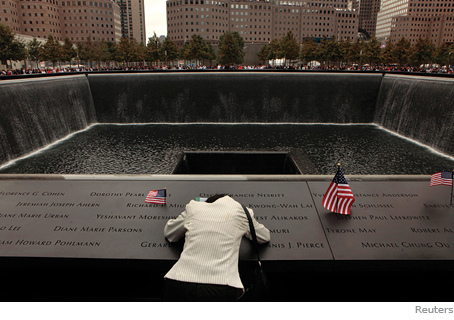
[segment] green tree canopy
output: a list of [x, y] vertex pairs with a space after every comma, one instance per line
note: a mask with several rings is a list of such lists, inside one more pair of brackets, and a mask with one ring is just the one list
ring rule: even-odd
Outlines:
[[300, 56], [300, 59], [306, 61], [306, 63], [310, 63], [312, 61], [318, 60], [320, 56], [320, 52], [319, 47], [314, 38], [312, 38], [306, 37], [303, 42], [303, 45]]
[[88, 40], [84, 43], [78, 43], [78, 51], [79, 59], [86, 62], [90, 62], [90, 66], [92, 61], [94, 61], [95, 57], [95, 50], [94, 45], [90, 38], [88, 38]]
[[126, 37], [122, 37], [118, 45], [117, 50], [118, 57], [120, 61], [125, 62], [128, 64], [131, 62], [140, 61], [145, 59], [145, 50], [143, 49], [141, 44], [139, 44], [135, 38]]
[[167, 36], [165, 40], [162, 44], [161, 50], [164, 56], [164, 60], [168, 61], [172, 61], [178, 59], [179, 55], [179, 50], [176, 44], [168, 37]]
[[278, 39], [273, 39], [269, 44], [268, 54], [267, 59], [269, 60], [273, 60], [278, 59], [279, 52], [280, 48], [279, 41]]
[[339, 60], [347, 63], [349, 62], [349, 58], [348, 53], [352, 44], [351, 45], [351, 41], [349, 37], [346, 38], [348, 39], [341, 38], [339, 41], [338, 46], [339, 56]]
[[244, 57], [245, 53], [243, 50], [244, 46], [244, 39], [240, 36], [238, 32], [227, 32], [220, 36], [217, 56], [217, 60], [222, 64], [232, 65], [233, 64], [240, 64], [244, 61]]
[[41, 60], [47, 61], [51, 61], [53, 65], [53, 67], [55, 67], [55, 63], [61, 61], [62, 53], [62, 47], [59, 43], [57, 39], [55, 38], [50, 34], [49, 34], [45, 43], [41, 47]]
[[116, 61], [117, 51], [117, 46], [116, 42], [108, 41], [107, 40], [106, 45], [103, 51], [103, 56], [104, 58], [108, 63], [109, 66], [111, 61]]
[[33, 37], [33, 39], [27, 43], [28, 57], [29, 59], [33, 61], [38, 65], [38, 64], [40, 60], [40, 53], [41, 43], [35, 38], [37, 37]]
[[347, 60], [353, 62], [357, 62], [359, 61], [361, 57], [362, 47], [362, 43], [358, 37], [357, 37], [354, 42], [350, 45], [349, 50], [347, 54]]
[[63, 46], [62, 46], [61, 50], [62, 52], [61, 57], [61, 61], [69, 62], [74, 58], [77, 56], [77, 52], [75, 48], [74, 49], [74, 45], [71, 40], [67, 37], [65, 37]]
[[394, 49], [392, 55], [398, 64], [398, 66], [401, 66], [406, 64], [409, 63], [411, 45], [410, 41], [403, 37], [401, 37], [394, 47]]
[[145, 60], [151, 62], [156, 62], [160, 60], [161, 56], [161, 43], [157, 35], [154, 32], [153, 37], [148, 38], [148, 42], [146, 48], [146, 53]]
[[212, 43], [207, 43], [207, 47], [208, 51], [207, 52], [208, 54], [206, 59], [210, 60], [210, 63], [211, 61], [216, 59], [216, 54], [214, 49], [212, 45], [210, 44]]
[[289, 30], [286, 35], [281, 38], [279, 42], [279, 55], [278, 53], [279, 58], [283, 58], [287, 60], [293, 60], [298, 58], [300, 51], [300, 47], [297, 40], [296, 39], [292, 32], [292, 31]]
[[27, 55], [26, 45], [18, 39], [16, 39], [13, 31], [7, 26], [3, 24], [0, 24], [0, 60], [4, 60], [17, 61], [25, 59]]
[[410, 54], [410, 63], [418, 67], [421, 65], [428, 64], [433, 61], [433, 57], [435, 50], [435, 45], [427, 38], [423, 38], [419, 37], [415, 44], [411, 47]]
[[388, 65], [396, 62], [397, 61], [395, 55], [394, 56], [395, 49], [395, 45], [391, 39], [391, 38], [387, 40], [384, 47], [381, 51], [381, 60], [384, 64], [388, 64]]
[[186, 59], [191, 60], [196, 60], [198, 63], [204, 59], [208, 59], [209, 54], [208, 53], [208, 47], [205, 41], [200, 35], [194, 34], [191, 39], [189, 43], [185, 48], [185, 55]]
[[266, 60], [270, 60], [268, 58], [269, 50], [270, 52], [270, 47], [267, 43], [266, 45], [263, 45], [260, 50], [257, 54], [258, 59], [262, 61], [265, 65]]
[[380, 63], [381, 55], [381, 46], [380, 42], [376, 39], [375, 35], [372, 35], [368, 41], [365, 41], [363, 48], [362, 58], [363, 60], [368, 62], [371, 66], [375, 64], [379, 64]]
[[334, 54], [333, 47], [333, 46], [331, 42], [331, 38], [329, 38], [325, 35], [321, 41], [319, 47], [319, 60], [323, 61], [328, 62], [328, 67], [331, 60], [332, 62]]

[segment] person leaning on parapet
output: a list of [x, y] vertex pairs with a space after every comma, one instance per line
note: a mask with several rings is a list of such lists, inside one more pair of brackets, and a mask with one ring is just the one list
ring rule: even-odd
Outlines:
[[[245, 291], [239, 275], [238, 268], [239, 250], [242, 236], [252, 239], [250, 232], [248, 220], [241, 204], [227, 195], [222, 194], [209, 197], [206, 202], [197, 202], [192, 200], [186, 205], [186, 209], [175, 219], [169, 220], [164, 229], [164, 235], [171, 242], [175, 242], [185, 236], [184, 247], [179, 259], [165, 276], [165, 281], [163, 297], [163, 301], [201, 301], [205, 302], [212, 301], [236, 301]], [[270, 232], [266, 227], [255, 220], [253, 211], [249, 209], [255, 229], [258, 243], [264, 243], [270, 241]]]

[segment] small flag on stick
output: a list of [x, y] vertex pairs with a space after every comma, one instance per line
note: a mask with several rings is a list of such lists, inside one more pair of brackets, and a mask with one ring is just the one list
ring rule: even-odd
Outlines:
[[161, 189], [157, 190], [151, 190], [148, 194], [145, 200], [146, 203], [165, 204], [166, 204], [166, 189]]
[[333, 212], [347, 215], [351, 213], [350, 212], [351, 207], [355, 200], [355, 198], [340, 168], [340, 164], [338, 164], [338, 170], [333, 180], [327, 190], [322, 201], [323, 206], [327, 209]]
[[454, 170], [452, 171], [444, 171], [435, 173], [431, 175], [431, 179], [430, 184], [431, 187], [434, 186], [442, 185], [451, 186], [451, 196], [450, 203], [451, 207], [453, 205], [454, 191], [453, 178], [454, 180]]
[[434, 186], [442, 185], [451, 186], [453, 185], [453, 172], [448, 171], [444, 171], [442, 172], [438, 172], [431, 175], [431, 179], [430, 184], [431, 187]]

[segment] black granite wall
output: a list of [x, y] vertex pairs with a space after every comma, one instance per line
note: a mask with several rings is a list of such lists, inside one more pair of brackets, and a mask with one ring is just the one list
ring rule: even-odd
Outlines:
[[88, 76], [97, 112], [98, 122], [106, 123], [213, 122], [263, 122], [267, 123], [284, 122], [309, 123], [372, 123], [374, 110], [382, 78], [382, 74], [337, 74], [315, 73], [159, 73], [155, 74], [143, 73], [135, 74], [94, 74]]

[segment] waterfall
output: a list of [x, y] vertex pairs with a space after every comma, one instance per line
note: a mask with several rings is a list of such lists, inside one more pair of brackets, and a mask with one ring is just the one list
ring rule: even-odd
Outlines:
[[454, 79], [407, 76], [387, 75], [383, 79], [378, 97], [374, 119], [374, 122], [390, 130], [409, 138], [413, 139], [448, 154], [454, 154], [454, 102]]
[[87, 75], [76, 75], [38, 78], [26, 77], [22, 79], [0, 81], [0, 164], [4, 163], [43, 147], [72, 133], [83, 129], [93, 123], [343, 123], [375, 123], [385, 128], [449, 154], [454, 154], [454, 79], [373, 73], [277, 72], [144, 72], [140, 73], [91, 73]]
[[89, 74], [89, 80], [97, 113], [97, 118], [100, 123], [163, 123], [212, 122], [227, 123], [253, 122], [270, 123], [282, 122], [305, 123], [372, 123], [374, 109], [382, 78], [382, 74], [312, 73], [232, 73], [208, 72], [204, 73], [168, 72], [170, 73], [98, 74]]
[[95, 110], [86, 75], [73, 76], [36, 78], [26, 78], [22, 80], [9, 80], [0, 82], [0, 98], [1, 102], [0, 108], [0, 163], [4, 163], [49, 144], [63, 137], [86, 127], [91, 123], [96, 122]]

